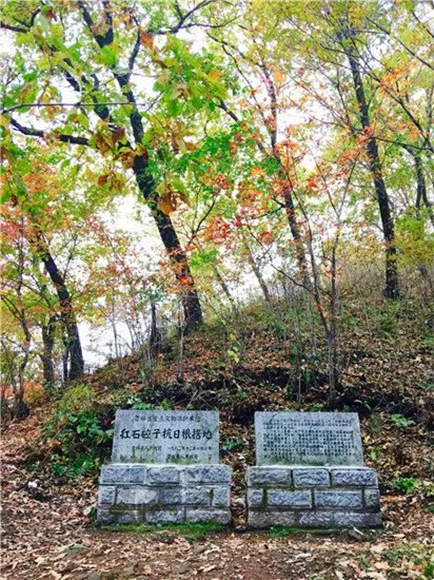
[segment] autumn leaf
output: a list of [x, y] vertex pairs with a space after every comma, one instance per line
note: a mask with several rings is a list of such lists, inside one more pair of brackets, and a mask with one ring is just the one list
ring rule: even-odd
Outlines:
[[154, 38], [153, 34], [147, 32], [142, 29], [141, 28], [139, 34], [140, 44], [143, 46], [151, 50], [155, 49], [154, 48]]
[[110, 174], [106, 174], [99, 176], [97, 182], [99, 186], [104, 186], [108, 181], [110, 177]]

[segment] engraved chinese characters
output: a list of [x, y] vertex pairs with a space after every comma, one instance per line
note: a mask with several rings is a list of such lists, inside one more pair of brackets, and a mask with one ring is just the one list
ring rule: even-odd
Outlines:
[[140, 411], [118, 410], [116, 414], [115, 429], [112, 457], [112, 462], [151, 463], [159, 464], [166, 463], [188, 464], [201, 463], [218, 463], [219, 441], [218, 412], [214, 411]]
[[257, 465], [287, 464], [292, 465], [363, 465], [362, 449], [359, 423], [357, 414], [349, 413], [284, 413], [263, 412], [255, 414], [256, 449]]

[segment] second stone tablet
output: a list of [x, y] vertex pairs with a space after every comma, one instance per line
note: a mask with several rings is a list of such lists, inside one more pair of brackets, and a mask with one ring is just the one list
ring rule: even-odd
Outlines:
[[363, 467], [362, 448], [358, 416], [354, 413], [324, 413], [256, 412], [255, 417], [255, 430], [257, 466], [248, 468], [246, 477], [247, 493], [248, 524], [253, 527], [286, 526], [309, 527], [375, 527], [381, 525], [378, 484], [376, 470]]

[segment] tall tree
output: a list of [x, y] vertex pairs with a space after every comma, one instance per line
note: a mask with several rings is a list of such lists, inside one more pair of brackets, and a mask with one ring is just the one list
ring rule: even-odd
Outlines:
[[233, 67], [243, 89], [244, 97], [240, 103], [221, 101], [220, 106], [232, 120], [238, 123], [245, 121], [255, 129], [252, 133], [254, 141], [263, 165], [268, 165], [268, 172], [273, 171], [274, 184], [273, 201], [284, 209], [291, 234], [295, 260], [297, 264], [300, 278], [306, 288], [311, 289], [311, 283], [308, 273], [304, 233], [300, 217], [297, 212], [297, 203], [296, 188], [285, 160], [285, 141], [282, 137], [287, 131], [291, 120], [287, 98], [282, 89], [288, 82], [288, 76], [283, 71], [273, 49], [279, 38], [272, 38], [270, 26], [261, 15], [262, 6], [257, 7], [253, 4], [245, 10], [242, 27], [235, 23], [231, 38], [225, 32], [218, 34], [213, 31], [209, 32], [209, 37], [220, 46], [229, 59], [228, 65]]
[[337, 32], [337, 37], [348, 60], [351, 72], [359, 113], [359, 121], [365, 137], [365, 145], [380, 215], [386, 248], [385, 283], [385, 296], [393, 299], [399, 297], [398, 269], [394, 219], [392, 214], [390, 198], [385, 183], [378, 145], [372, 125], [370, 112], [364, 84], [360, 63], [354, 48], [357, 41], [357, 33], [350, 20], [350, 14], [348, 10], [344, 15], [344, 19], [339, 25]]
[[[63, 194], [52, 169], [45, 161], [41, 152], [37, 153], [33, 150], [29, 162], [29, 153], [16, 147], [13, 142], [9, 142], [8, 158], [4, 165], [6, 181], [5, 188], [4, 217], [10, 228], [10, 232], [25, 239], [25, 261], [34, 264], [42, 263], [57, 295], [58, 301], [58, 311], [64, 333], [66, 372], [63, 380], [68, 381], [78, 378], [84, 371], [84, 361], [79, 330], [71, 293], [68, 287], [66, 277], [50, 247], [49, 236], [52, 231], [52, 222], [58, 222], [59, 216], [53, 206], [53, 201], [56, 195], [60, 198]], [[37, 292], [49, 311], [48, 318], [53, 317], [47, 284], [43, 283]], [[49, 322], [43, 333], [46, 349], [44, 363], [49, 374], [48, 350], [52, 334], [51, 324]], [[60, 211], [66, 210], [63, 204]], [[21, 225], [17, 228], [17, 220]], [[71, 223], [67, 219], [65, 224]]]
[[[175, 117], [182, 111], [181, 101], [192, 110], [212, 106], [212, 101], [224, 95], [224, 88], [211, 74], [214, 67], [211, 61], [192, 55], [185, 42], [174, 37], [178, 32], [204, 26], [224, 26], [224, 21], [213, 22], [212, 8], [219, 0], [203, 0], [192, 7], [187, 3], [156, 3], [153, 7], [143, 1], [135, 4], [105, 0], [88, 4], [82, 0], [49, 6], [36, 2], [24, 6], [11, 0], [3, 7], [3, 27], [17, 33], [17, 50], [12, 71], [6, 82], [5, 114], [14, 130], [28, 136], [56, 140], [63, 143], [94, 147], [104, 155], [111, 154], [134, 172], [137, 185], [150, 211], [162, 241], [172, 263], [175, 276], [184, 289], [182, 297], [186, 331], [190, 330], [202, 323], [202, 311], [188, 261], [170, 214], [162, 203], [157, 189], [158, 177], [154, 161], [160, 152], [159, 145], [150, 145], [155, 135], [152, 124], [160, 122], [158, 117], [152, 117], [150, 111], [159, 105], [170, 116]], [[28, 125], [29, 116], [22, 122], [16, 115], [29, 111], [42, 110], [41, 116], [50, 121], [50, 130], [37, 129]], [[72, 114], [65, 112], [65, 96], [75, 91], [76, 97]], [[158, 77], [154, 87], [139, 80], [142, 73]], [[201, 20], [203, 11], [208, 18]]]

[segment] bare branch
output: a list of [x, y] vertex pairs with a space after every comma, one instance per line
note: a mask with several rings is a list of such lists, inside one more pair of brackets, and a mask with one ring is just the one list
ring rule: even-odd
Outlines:
[[26, 127], [22, 125], [17, 121], [15, 119], [11, 119], [11, 125], [21, 133], [28, 136], [39, 137], [44, 139], [54, 135], [60, 142], [82, 145], [88, 146], [90, 141], [86, 138], [77, 136], [69, 135], [57, 134], [54, 132], [48, 133], [42, 130], [37, 129], [30, 127]]
[[416, 53], [398, 37], [392, 35], [391, 31], [387, 29], [383, 26], [377, 22], [369, 18], [366, 19], [384, 33], [390, 37], [398, 42], [406, 51], [423, 64], [432, 70], [434, 70], [434, 65], [430, 63]]
[[[96, 101], [93, 103], [84, 103], [80, 101], [79, 102], [73, 103], [50, 102], [46, 103], [22, 103], [2, 110], [2, 114], [6, 114], [16, 110], [28, 107], [87, 107], [93, 109], [97, 107], [118, 106], [127, 106], [131, 104], [129, 101], [109, 102], [100, 102]], [[151, 108], [155, 103], [161, 95], [161, 92], [159, 96], [150, 103], [146, 103], [142, 102], [136, 103], [137, 106]]]
[[0, 28], [3, 28], [14, 32], [21, 33], [26, 33], [30, 30], [28, 28], [24, 28], [5, 23], [6, 22], [0, 22]]

